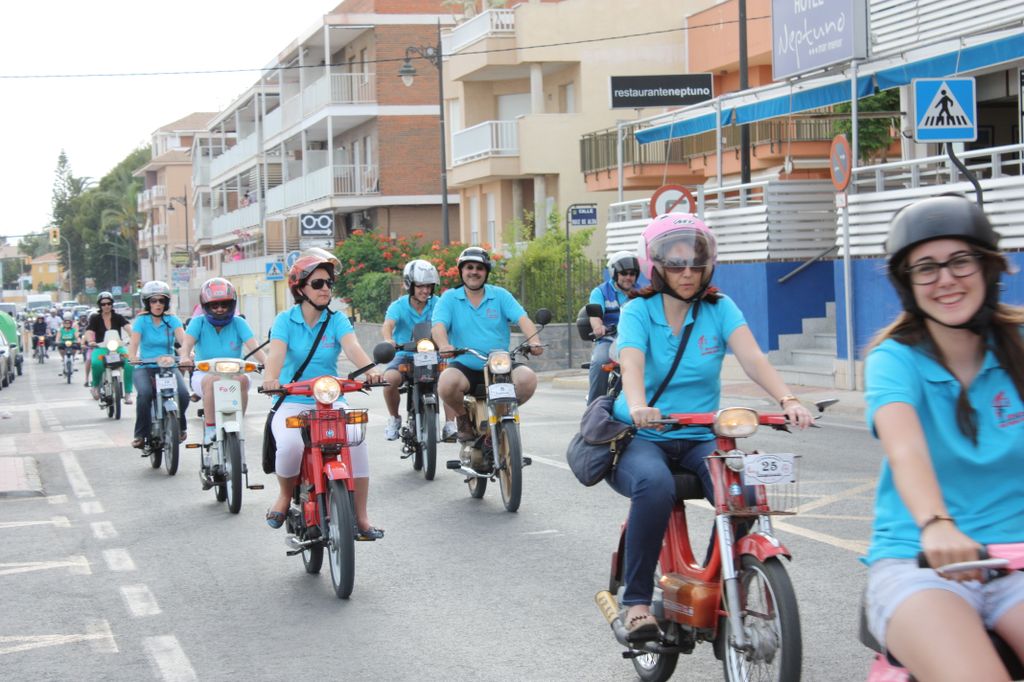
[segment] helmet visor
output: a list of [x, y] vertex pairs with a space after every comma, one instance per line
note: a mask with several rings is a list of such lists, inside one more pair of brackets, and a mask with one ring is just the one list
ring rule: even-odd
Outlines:
[[714, 262], [714, 246], [703, 232], [692, 230], [676, 230], [657, 236], [648, 246], [649, 258], [660, 271], [666, 268], [675, 269], [679, 268], [706, 269]]

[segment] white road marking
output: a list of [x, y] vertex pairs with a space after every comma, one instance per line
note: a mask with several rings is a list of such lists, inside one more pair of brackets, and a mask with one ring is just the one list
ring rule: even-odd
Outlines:
[[103, 558], [110, 570], [119, 572], [136, 571], [136, 566], [127, 549], [121, 548], [108, 549], [103, 551]]
[[59, 434], [66, 448], [73, 448], [76, 450], [101, 449], [110, 449], [115, 447], [114, 442], [105, 431], [97, 429], [91, 429], [73, 432], [63, 433]]
[[108, 521], [100, 521], [96, 522], [92, 522], [91, 525], [94, 537], [99, 540], [104, 540], [117, 537], [118, 534], [112, 523]]
[[76, 455], [72, 452], [60, 452], [60, 457], [71, 485], [75, 496], [79, 498], [91, 498], [95, 496], [92, 488], [80, 464]]
[[531, 536], [534, 535], [538, 535], [557, 534], [561, 532], [556, 529], [549, 529], [547, 530], [536, 531], [528, 532], [524, 532], [523, 535]]
[[197, 679], [196, 674], [176, 637], [172, 635], [149, 637], [144, 638], [144, 646], [152, 658], [160, 678], [166, 682], [189, 682]]
[[125, 585], [120, 588], [121, 594], [129, 610], [134, 617], [143, 617], [157, 615], [162, 612], [150, 590], [146, 585], [138, 584], [140, 585]]
[[[41, 425], [39, 414], [38, 410], [32, 410], [29, 415], [30, 434], [37, 434], [43, 432]], [[38, 396], [37, 401], [38, 403]]]
[[55, 527], [70, 528], [70, 522], [68, 518], [64, 516], [55, 516], [47, 521], [28, 521], [6, 522], [0, 522], [0, 529], [14, 528], [43, 525], [52, 525]]
[[101, 502], [93, 500], [95, 501], [88, 501], [82, 502], [80, 506], [83, 514], [100, 514], [105, 513]]
[[51, 504], [62, 504], [67, 502], [67, 495], [53, 495], [51, 496], [43, 496], [21, 497], [9, 498], [5, 500], [5, 503], [34, 501], [45, 501]]
[[48, 503], [53, 504], [61, 504], [65, 503], [69, 500], [66, 495], [61, 494], [59, 495], [48, 496], [47, 499]]
[[86, 641], [90, 643], [94, 651], [101, 653], [117, 653], [118, 649], [108, 622], [104, 620], [97, 620], [87, 625], [85, 634], [68, 635], [0, 636], [0, 655], [20, 652], [35, 649], [81, 642]]
[[540, 463], [565, 470], [570, 471], [569, 466], [565, 463], [543, 457], [528, 454], [532, 461]]
[[91, 569], [88, 560], [83, 556], [70, 556], [66, 560], [56, 561], [18, 562], [10, 563], [0, 563], [0, 576], [54, 569], [67, 568], [70, 573], [77, 575], [91, 575]]

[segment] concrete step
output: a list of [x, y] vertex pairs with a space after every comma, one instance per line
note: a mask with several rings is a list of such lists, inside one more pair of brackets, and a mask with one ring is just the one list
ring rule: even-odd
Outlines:
[[792, 385], [798, 385], [835, 388], [835, 373], [832, 367], [827, 368], [798, 365], [776, 365], [775, 367], [779, 372], [786, 383]]
[[812, 347], [817, 348], [827, 349], [831, 351], [835, 354], [837, 347], [837, 338], [835, 332], [827, 333], [826, 332], [813, 334], [813, 343]]
[[798, 348], [790, 350], [790, 361], [788, 364], [804, 367], [820, 367], [827, 368], [831, 370], [834, 364], [835, 354], [834, 350], [818, 348]]

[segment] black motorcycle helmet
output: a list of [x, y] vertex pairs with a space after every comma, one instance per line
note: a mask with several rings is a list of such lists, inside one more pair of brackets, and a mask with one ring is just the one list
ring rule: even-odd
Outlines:
[[[899, 210], [891, 221], [889, 233], [885, 243], [885, 250], [888, 256], [888, 276], [900, 297], [904, 310], [918, 316], [926, 316], [916, 303], [904, 262], [912, 248], [925, 242], [944, 238], [959, 239], [978, 246], [990, 252], [997, 252], [999, 236], [982, 209], [962, 195], [945, 194], [912, 203]], [[986, 297], [983, 305], [968, 322], [956, 326], [979, 332], [987, 326], [999, 299], [999, 276], [1010, 269], [1004, 258], [996, 268], [987, 263], [983, 268], [986, 284]]]
[[486, 283], [492, 268], [491, 260], [488, 252], [484, 248], [473, 246], [465, 249], [461, 252], [457, 260], [457, 265], [460, 276], [460, 280], [464, 284], [462, 277], [462, 273], [463, 265], [468, 262], [474, 262], [482, 264], [485, 268], [485, 277], [484, 282]]

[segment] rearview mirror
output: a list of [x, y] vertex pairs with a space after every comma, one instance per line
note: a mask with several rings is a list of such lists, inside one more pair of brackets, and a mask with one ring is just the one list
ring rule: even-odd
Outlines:
[[547, 325], [551, 321], [552, 317], [550, 310], [545, 308], [541, 308], [536, 311], [535, 316], [535, 321], [542, 326]]
[[588, 317], [596, 317], [600, 318], [603, 317], [603, 307], [598, 303], [588, 303], [585, 307], [586, 313]]
[[374, 346], [373, 351], [373, 359], [376, 364], [382, 364], [389, 363], [395, 356], [396, 351], [394, 346], [392, 344], [385, 342], [381, 342]]

